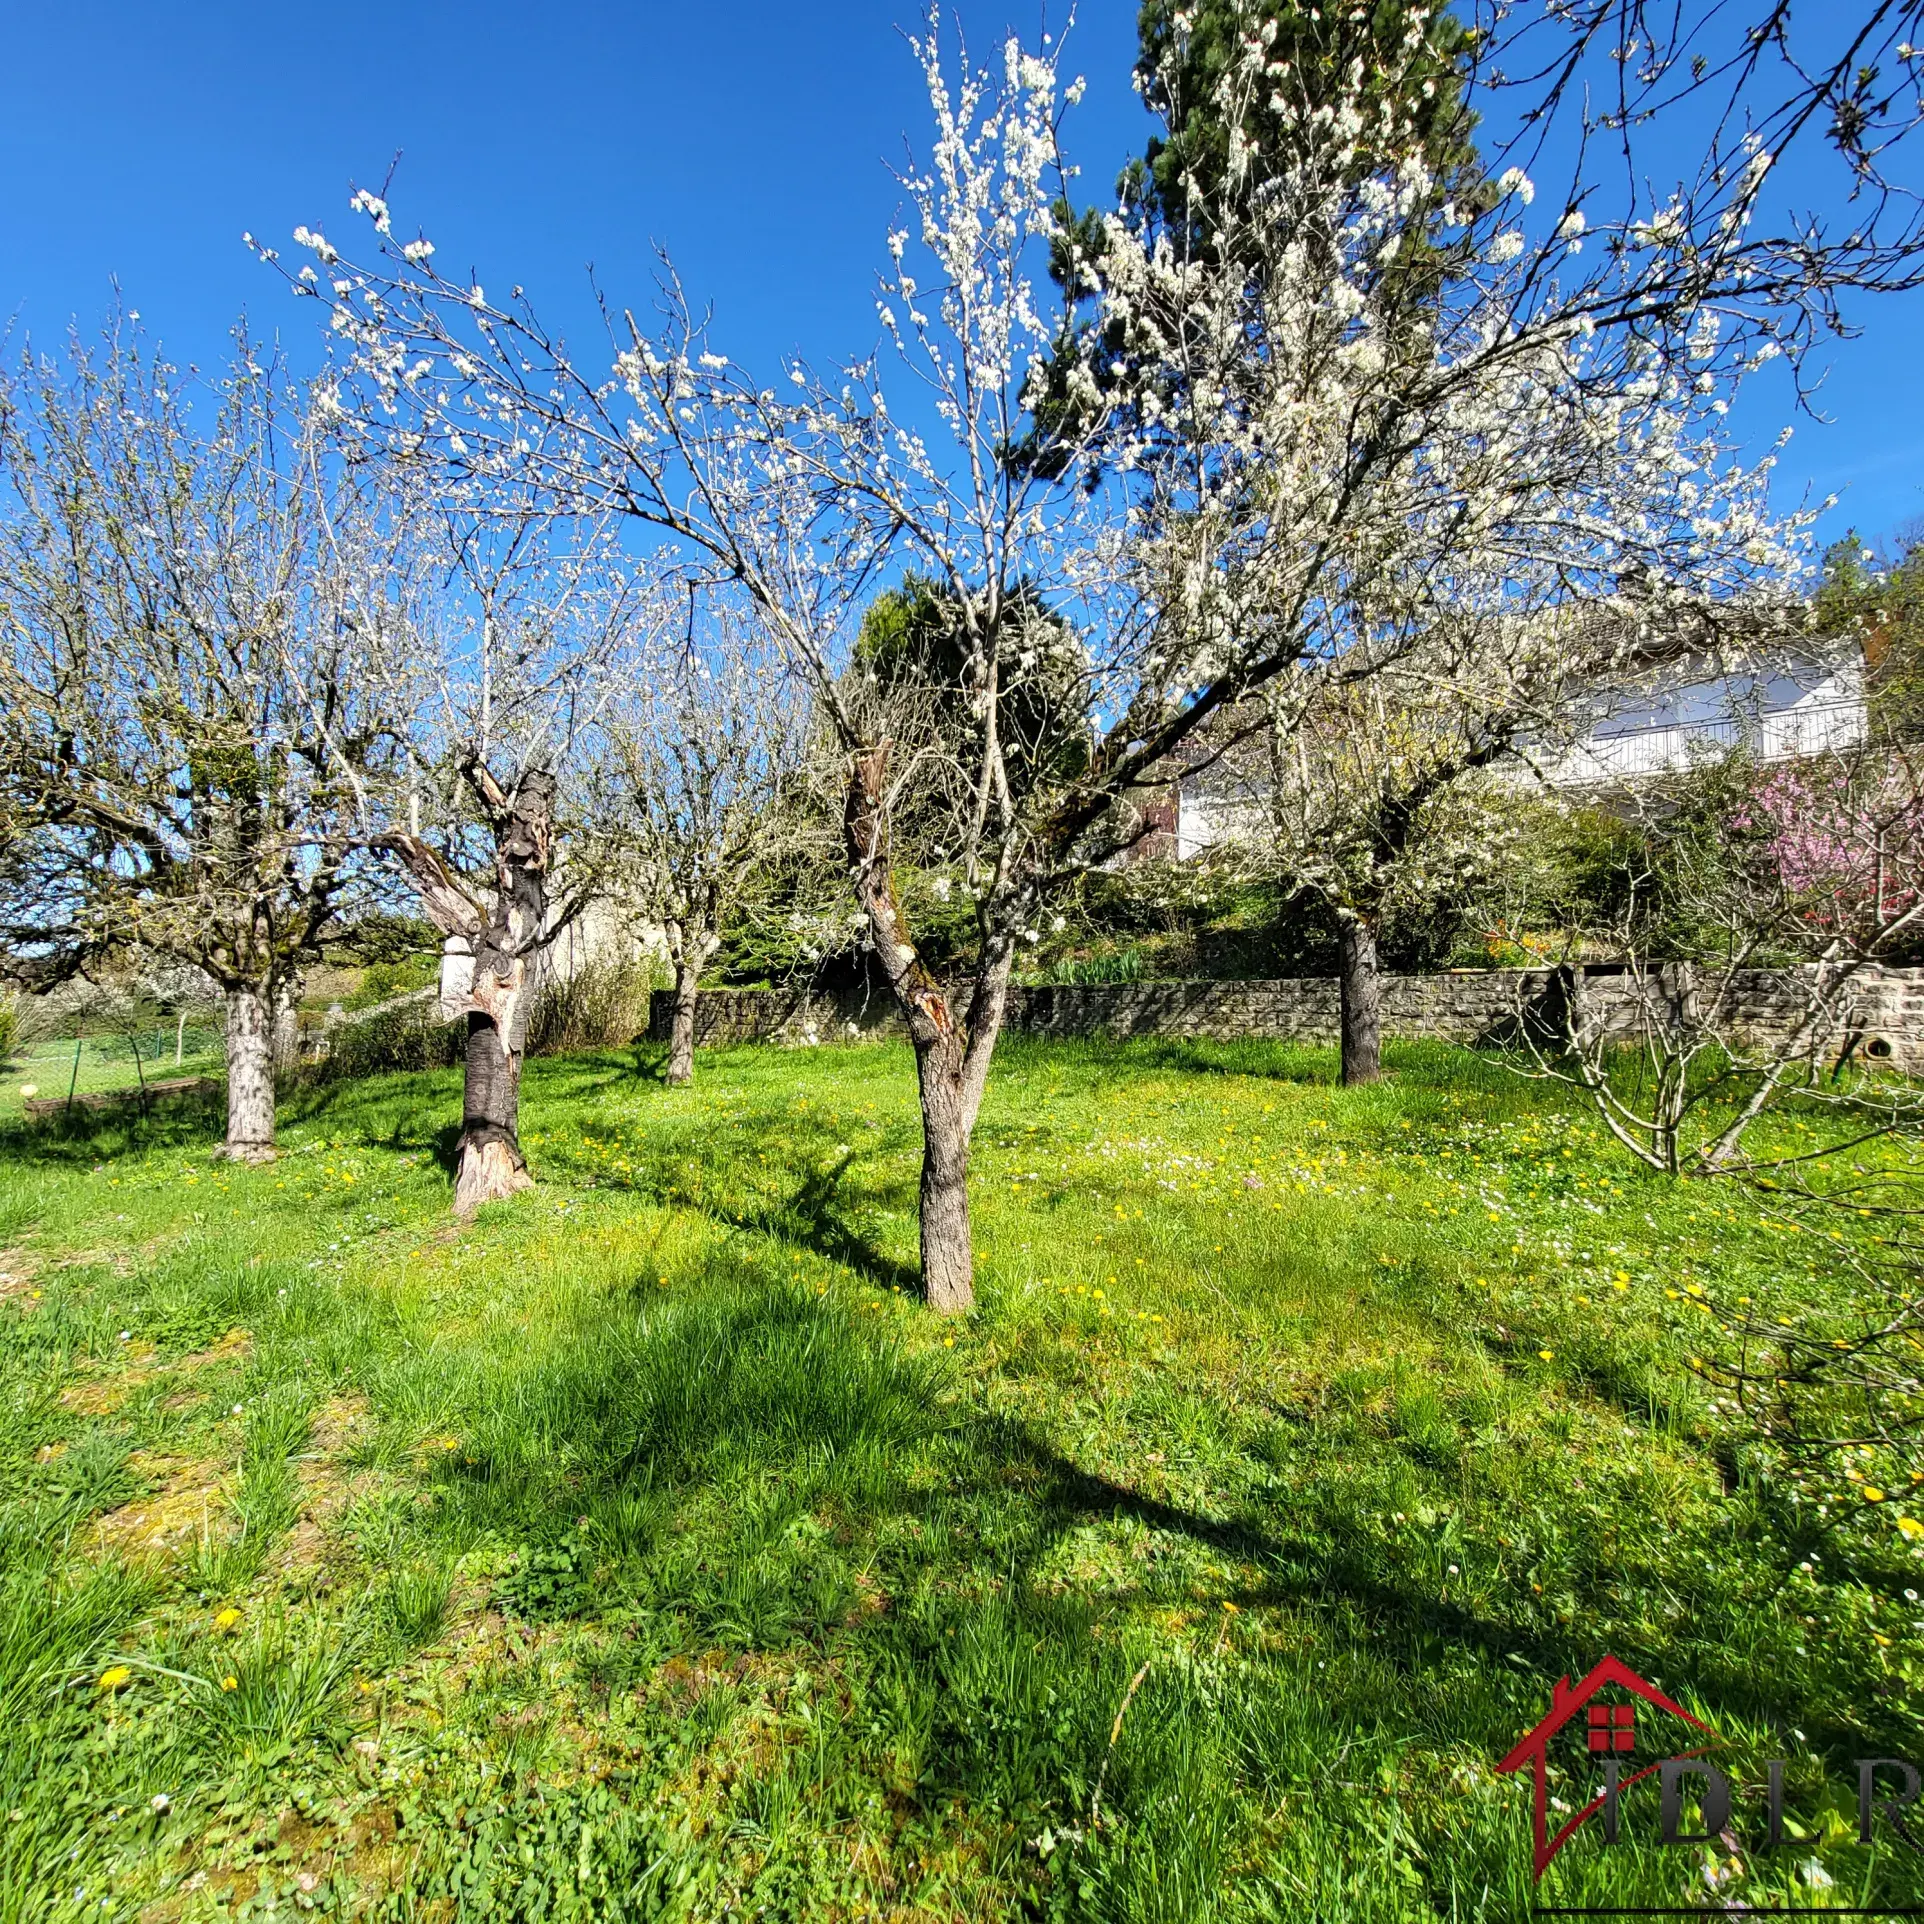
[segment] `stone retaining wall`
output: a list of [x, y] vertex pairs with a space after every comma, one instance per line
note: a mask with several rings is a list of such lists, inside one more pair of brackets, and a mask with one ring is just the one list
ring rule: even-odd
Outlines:
[[[1008, 1032], [1063, 1037], [1150, 1037], [1281, 1040], [1328, 1046], [1338, 1039], [1339, 988], [1332, 977], [1242, 981], [1182, 981], [1015, 988], [1009, 993]], [[1563, 990], [1557, 970], [1467, 971], [1383, 978], [1383, 1023], [1387, 1037], [1474, 1043], [1514, 1035], [1519, 1022], [1553, 1017]], [[800, 1046], [901, 1036], [901, 1021], [886, 993], [837, 997], [796, 990], [703, 990], [697, 1003], [697, 1045], [769, 1042]], [[1869, 970], [1855, 979], [1853, 1028], [1907, 1073], [1924, 1071], [1924, 970]], [[1733, 1038], [1766, 1044], [1789, 1033], [1806, 1007], [1800, 971], [1745, 971], [1735, 983]], [[1584, 992], [1610, 1028], [1629, 1039], [1639, 1025], [1639, 1006], [1630, 979], [1620, 971], [1591, 969], [1584, 976]], [[650, 1038], [667, 1041], [672, 1007], [671, 993], [657, 990], [651, 1002]]]

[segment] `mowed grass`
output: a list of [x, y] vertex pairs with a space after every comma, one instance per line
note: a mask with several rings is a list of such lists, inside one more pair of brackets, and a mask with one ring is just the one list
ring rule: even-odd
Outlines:
[[[1329, 1055], [1269, 1045], [1006, 1045], [974, 1155], [980, 1312], [943, 1324], [913, 1300], [917, 1134], [909, 1057], [894, 1046], [705, 1054], [691, 1089], [664, 1089], [647, 1055], [606, 1053], [530, 1064], [523, 1120], [540, 1187], [457, 1230], [446, 1216], [457, 1075], [398, 1076], [297, 1094], [272, 1168], [213, 1165], [214, 1118], [189, 1112], [0, 1139], [0, 1920], [354, 1916], [417, 1920], [623, 1918], [1516, 1919], [1535, 1902], [1868, 1904], [1924, 1896], [1914, 1854], [1857, 1846], [1855, 1757], [1924, 1757], [1908, 1483], [1865, 1530], [1825, 1535], [1710, 1405], [1685, 1360], [1703, 1336], [1692, 1285], [1807, 1295], [1834, 1286], [1833, 1232], [1762, 1215], [1736, 1190], [1646, 1177], [1551, 1091], [1459, 1050], [1394, 1049], [1384, 1086], [1336, 1090]], [[1492, 1765], [1606, 1651], [1716, 1726], [1738, 1797], [1727, 1846], [1659, 1846], [1653, 1782], [1626, 1793], [1621, 1843], [1585, 1830], [1532, 1892], [1528, 1784]], [[1790, 1837], [1761, 1852], [1763, 1759], [1785, 1759]], [[1574, 1808], [1596, 1776], [1566, 1744], [1551, 1788]], [[1640, 1765], [1684, 1744], [1645, 1721]]]

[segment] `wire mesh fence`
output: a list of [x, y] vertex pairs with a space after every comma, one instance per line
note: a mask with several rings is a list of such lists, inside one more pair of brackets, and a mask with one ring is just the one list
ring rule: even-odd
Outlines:
[[41, 1039], [17, 1045], [0, 1069], [0, 1111], [17, 1111], [28, 1099], [80, 1095], [218, 1071], [223, 1063], [223, 1033], [219, 1025], [167, 1023], [135, 1031]]

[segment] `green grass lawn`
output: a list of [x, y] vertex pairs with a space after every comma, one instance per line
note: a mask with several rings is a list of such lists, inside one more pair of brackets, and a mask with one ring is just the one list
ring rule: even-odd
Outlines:
[[[1547, 1708], [1553, 1683], [1613, 1653], [1719, 1731], [1744, 1851], [1657, 1845], [1655, 1784], [1627, 1792], [1619, 1844], [1586, 1827], [1543, 1881], [1544, 1903], [1924, 1902], [1917, 1855], [1855, 1844], [1856, 1756], [1924, 1757], [1919, 1549], [1898, 1519], [1924, 1503], [1896, 1478], [1881, 1502], [1768, 1477], [1686, 1365], [1704, 1334], [1696, 1289], [1818, 1295], [1835, 1283], [1827, 1233], [1765, 1217], [1735, 1189], [1648, 1178], [1552, 1092], [1459, 1051], [1396, 1049], [1383, 1087], [1336, 1090], [1328, 1054], [1266, 1045], [1010, 1045], [998, 1060], [974, 1159], [980, 1313], [943, 1325], [912, 1299], [917, 1131], [908, 1055], [892, 1046], [703, 1056], [693, 1088], [665, 1090], [647, 1058], [610, 1053], [531, 1063], [523, 1118], [539, 1188], [457, 1230], [446, 1215], [457, 1074], [394, 1077], [303, 1092], [288, 1103], [276, 1166], [213, 1165], [214, 1119], [195, 1112], [0, 1139], [0, 1919], [363, 1916], [410, 1920], [624, 1918], [1516, 1919], [1530, 1911], [1529, 1787], [1492, 1766]], [[1790, 1838], [1759, 1853], [1764, 1758], [1785, 1758]], [[1571, 1751], [1551, 1789], [1580, 1804], [1594, 1776]]]
[[120, 1090], [137, 1091], [143, 1079], [149, 1083], [191, 1076], [222, 1076], [225, 1072], [222, 1038], [218, 1030], [188, 1029], [178, 1063], [175, 1058], [171, 1026], [163, 1032], [143, 1033], [138, 1039], [141, 1059], [136, 1063], [133, 1043], [120, 1035], [44, 1041], [19, 1049], [10, 1060], [0, 1060], [0, 1121], [18, 1120], [28, 1095], [53, 1098]]

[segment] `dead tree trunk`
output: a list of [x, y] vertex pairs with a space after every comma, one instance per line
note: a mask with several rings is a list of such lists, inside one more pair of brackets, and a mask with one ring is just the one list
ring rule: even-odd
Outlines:
[[1347, 912], [1339, 920], [1339, 961], [1341, 1081], [1345, 1086], [1368, 1084], [1381, 1078], [1381, 983], [1374, 925], [1362, 916]]
[[889, 744], [851, 755], [844, 827], [851, 877], [880, 965], [907, 1023], [916, 1059], [924, 1144], [919, 1196], [920, 1257], [925, 1301], [940, 1313], [958, 1313], [973, 1308], [973, 1261], [967, 1184], [970, 1144], [995, 1043], [1002, 1023], [1014, 950], [1005, 931], [987, 931], [966, 1020], [958, 1023], [946, 991], [925, 967], [911, 942], [893, 885], [883, 796]]
[[463, 1122], [458, 1143], [454, 1209], [465, 1216], [485, 1201], [505, 1199], [533, 1183], [518, 1142], [518, 1107], [523, 1053], [511, 1045], [495, 1019], [477, 1010], [470, 1010], [464, 1063]]
[[461, 1132], [456, 1145], [455, 1212], [468, 1215], [483, 1202], [506, 1199], [533, 1182], [518, 1140], [518, 1104], [526, 1036], [530, 962], [544, 935], [547, 914], [553, 780], [543, 769], [528, 770], [507, 794], [478, 762], [465, 771], [489, 818], [495, 837], [495, 887], [480, 895], [456, 879], [432, 848], [412, 834], [396, 833], [386, 843], [409, 869], [427, 912], [444, 934], [464, 937], [473, 947], [473, 973], [465, 1005], [468, 1023]]
[[665, 1081], [670, 1085], [683, 1085], [692, 1081], [698, 980], [698, 970], [692, 962], [684, 960], [676, 964], [674, 982], [670, 1050]]
[[268, 1003], [254, 987], [230, 988], [226, 997], [227, 1130], [220, 1154], [236, 1161], [263, 1162], [275, 1157], [275, 1093]]

